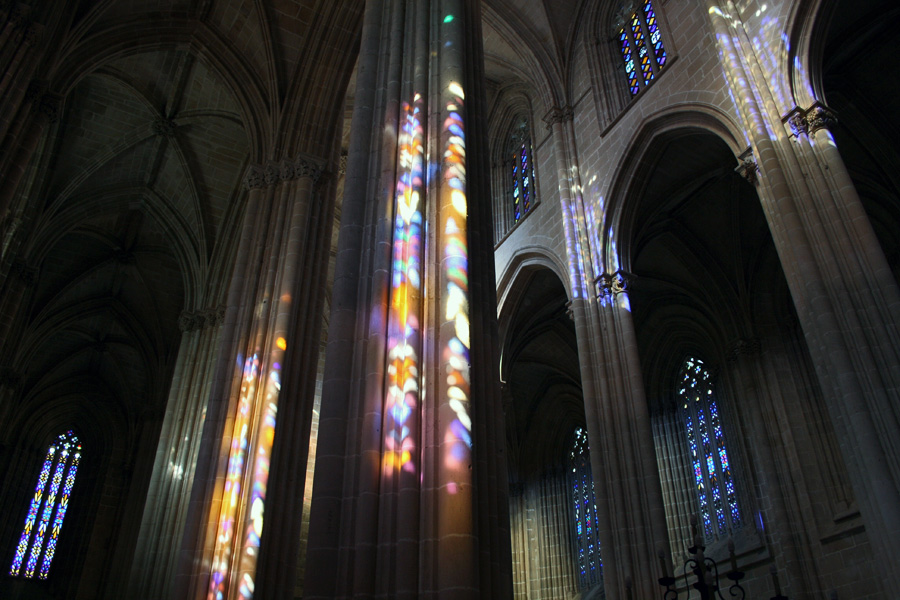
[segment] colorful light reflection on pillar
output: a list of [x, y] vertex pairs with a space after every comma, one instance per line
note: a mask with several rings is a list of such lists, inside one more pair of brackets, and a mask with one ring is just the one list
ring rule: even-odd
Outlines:
[[238, 410], [235, 420], [224, 489], [213, 561], [208, 600], [223, 600], [227, 591], [236, 516], [240, 505], [243, 475], [248, 445], [248, 434], [251, 417], [250, 413], [258, 381], [260, 364], [258, 354], [254, 354], [245, 360], [243, 367]]
[[416, 92], [412, 104], [404, 103], [405, 116], [399, 136], [399, 173], [396, 189], [393, 243], [392, 287], [389, 311], [387, 367], [387, 388], [384, 416], [385, 443], [383, 461], [385, 476], [400, 469], [410, 473], [416, 473], [415, 454], [415, 438], [420, 391], [419, 376], [419, 357], [421, 350], [421, 237], [423, 229], [423, 214], [421, 208], [423, 189], [423, 128], [420, 120], [422, 112], [422, 96]]
[[[258, 352], [247, 358], [243, 364], [238, 410], [235, 420], [220, 514], [207, 600], [222, 600], [227, 597], [235, 597], [243, 600], [252, 598], [255, 586], [254, 579], [263, 524], [264, 507], [277, 414], [277, 405], [281, 387], [281, 365], [287, 344], [283, 337], [277, 337], [269, 356], [268, 368], [261, 362]], [[243, 529], [244, 533], [237, 565], [236, 594], [230, 594], [233, 552], [237, 532]], [[245, 466], [252, 452], [255, 457], [253, 470], [248, 477]], [[250, 496], [244, 501], [245, 479]], [[261, 398], [258, 393], [261, 388], [263, 392]], [[255, 441], [255, 451], [251, 448]]]
[[[470, 387], [469, 354], [470, 345], [467, 228], [467, 208], [464, 122], [462, 116], [464, 93], [459, 83], [451, 83], [448, 89], [453, 98], [447, 105], [447, 116], [443, 124], [446, 142], [443, 158], [443, 172], [444, 184], [441, 194], [441, 208], [443, 239], [444, 244], [441, 261], [443, 280], [446, 286], [444, 308], [445, 326], [452, 326], [451, 335], [441, 332], [442, 358], [446, 367], [446, 401], [456, 416], [443, 434], [446, 447], [445, 464], [451, 470], [468, 469], [468, 459], [472, 445], [469, 400]], [[448, 491], [456, 493], [455, 484], [450, 482]]]

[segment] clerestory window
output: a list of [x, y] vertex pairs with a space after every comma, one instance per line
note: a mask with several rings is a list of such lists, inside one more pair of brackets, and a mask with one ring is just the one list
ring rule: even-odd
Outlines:
[[509, 174], [512, 208], [514, 223], [519, 221], [534, 206], [535, 186], [535, 181], [532, 143], [527, 121], [523, 120], [511, 131], [509, 143], [510, 169]]
[[71, 429], [58, 437], [49, 447], [39, 474], [33, 497], [30, 502], [24, 525], [9, 572], [10, 575], [32, 578], [36, 575], [40, 579], [46, 579], [52, 562], [72, 491], [81, 457], [81, 444]]
[[630, 93], [634, 97], [655, 78], [666, 64], [667, 55], [663, 42], [657, 16], [650, 0], [642, 0], [637, 8], [632, 1], [621, 8], [616, 20], [617, 44], [623, 60]]

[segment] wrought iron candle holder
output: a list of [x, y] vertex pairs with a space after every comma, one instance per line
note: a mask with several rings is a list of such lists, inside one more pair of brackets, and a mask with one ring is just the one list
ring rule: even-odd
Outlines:
[[[683, 568], [685, 588], [689, 590], [689, 598], [693, 596], [690, 587], [697, 590], [701, 600], [725, 600], [719, 582], [719, 568], [717, 562], [713, 559], [704, 555], [705, 548], [702, 537], [697, 530], [697, 517], [692, 515], [691, 522], [694, 545], [688, 549], [691, 557], [686, 560]], [[745, 598], [745, 592], [740, 583], [746, 574], [737, 568], [734, 542], [729, 540], [728, 545], [730, 560], [730, 569], [724, 576], [733, 583], [726, 589], [730, 598], [741, 600]], [[663, 595], [663, 600], [677, 600], [678, 596], [675, 586], [677, 579], [668, 573], [665, 558], [665, 551], [659, 550], [660, 563], [663, 569], [663, 577], [658, 579], [659, 584], [666, 588]], [[689, 573], [693, 573], [696, 579], [695, 583], [691, 585], [689, 579]], [[783, 600], [779, 593], [773, 600]]]

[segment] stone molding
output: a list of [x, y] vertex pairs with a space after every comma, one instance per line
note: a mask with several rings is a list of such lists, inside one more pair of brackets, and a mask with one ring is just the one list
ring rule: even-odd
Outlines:
[[569, 122], [574, 120], [574, 111], [573, 107], [568, 105], [561, 107], [552, 107], [542, 119], [545, 123], [548, 129], [552, 129], [553, 124]]
[[202, 329], [206, 327], [214, 327], [220, 325], [224, 320], [226, 307], [223, 304], [218, 306], [194, 311], [182, 311], [178, 320], [179, 329], [183, 332], [189, 332]]
[[598, 289], [598, 297], [605, 298], [611, 298], [622, 293], [628, 293], [637, 276], [622, 270], [618, 270], [611, 274], [603, 274], [599, 276], [595, 282]]
[[280, 161], [269, 161], [262, 165], [249, 165], [244, 175], [243, 184], [245, 188], [249, 190], [276, 185], [280, 182], [287, 182], [295, 179], [310, 178], [316, 184], [323, 174], [323, 166], [313, 159], [299, 154], [294, 158], [285, 158]]
[[23, 260], [15, 260], [11, 265], [11, 272], [15, 274], [23, 283], [29, 286], [35, 283], [37, 276], [37, 269], [28, 265]]

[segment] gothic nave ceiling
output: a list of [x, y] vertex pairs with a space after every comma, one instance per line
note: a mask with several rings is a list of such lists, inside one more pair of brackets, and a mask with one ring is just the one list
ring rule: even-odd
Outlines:
[[[484, 0], [484, 22], [485, 76], [494, 89], [500, 89], [511, 83], [525, 83], [552, 96], [564, 94], [577, 27], [590, 2], [583, 0]], [[565, 98], [557, 97], [555, 101], [564, 102]], [[552, 89], [546, 88], [549, 83]]]
[[68, 380], [86, 396], [108, 400], [134, 416], [162, 407], [181, 336], [178, 319], [182, 313], [211, 315], [223, 302], [245, 196], [240, 182], [248, 164], [303, 152], [328, 159], [335, 147], [326, 141], [339, 135], [343, 106], [332, 99], [341, 98], [355, 59], [363, 0], [263, 2], [251, 0], [85, 0], [66, 4], [60, 30], [43, 41], [49, 49], [41, 69], [50, 92], [61, 97], [58, 117], [32, 161], [30, 182], [20, 186], [23, 207], [28, 202], [19, 241], [27, 268], [34, 271], [34, 286], [26, 302], [27, 323], [19, 325], [22, 342], [7, 360], [21, 375], [23, 397], [35, 399]]
[[180, 337], [177, 320], [182, 310], [204, 307], [209, 270], [224, 267], [219, 246], [234, 227], [239, 179], [247, 161], [248, 143], [237, 103], [214, 71], [186, 51], [170, 49], [128, 55], [107, 62], [79, 80], [66, 96], [60, 118], [46, 146], [32, 195], [42, 198], [42, 209], [27, 243], [30, 260], [39, 270], [29, 309], [30, 325], [25, 336], [29, 383], [90, 375], [106, 393], [126, 405], [159, 403]]
[[[343, 106], [322, 107], [325, 98], [341, 97], [355, 60], [363, 0], [262, 2], [251, 0], [85, 0], [70, 7], [69, 31], [55, 41], [44, 68], [50, 90], [61, 97], [59, 117], [33, 161], [31, 182], [21, 189], [36, 202], [21, 243], [36, 279], [16, 357], [9, 357], [22, 374], [24, 396], [37, 396], [54, 384], [74, 380], [95, 382], [91, 392], [118, 403], [133, 415], [161, 406], [180, 338], [179, 314], [215, 308], [221, 301], [244, 196], [239, 179], [249, 163], [262, 160], [275, 148], [284, 155], [301, 149], [325, 157], [329, 149], [319, 141], [340, 136]], [[544, 70], [563, 72], [581, 2], [491, 0], [485, 3], [486, 76], [495, 84], [522, 80], [538, 56]], [[308, 118], [314, 111], [334, 118]], [[340, 76], [321, 77], [329, 68]]]

